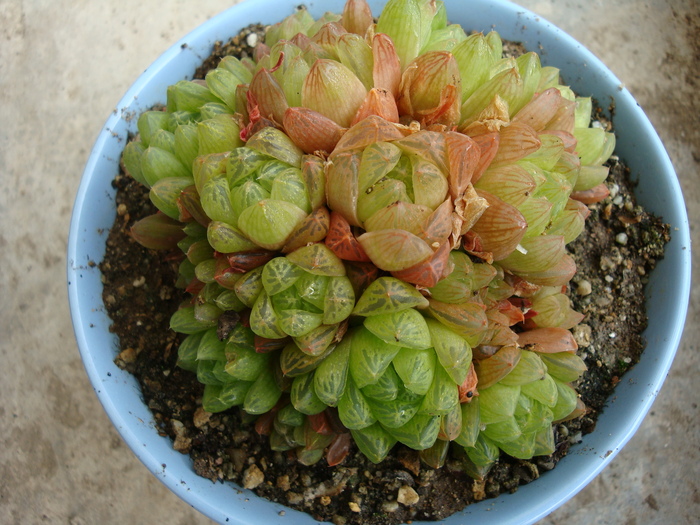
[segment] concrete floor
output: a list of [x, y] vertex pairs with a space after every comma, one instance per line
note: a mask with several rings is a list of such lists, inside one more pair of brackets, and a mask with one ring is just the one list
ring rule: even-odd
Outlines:
[[[0, 522], [10, 524], [58, 523], [71, 525], [168, 523], [203, 524], [211, 522], [172, 495], [134, 457], [112, 427], [92, 391], [77, 352], [67, 307], [64, 258], [72, 203], [92, 143], [112, 109], [134, 79], [174, 41], [235, 1], [210, 0], [206, 2], [122, 0], [0, 0], [0, 173], [5, 187], [0, 193], [0, 317], [0, 426]], [[519, 3], [561, 27], [599, 56], [627, 86], [647, 112], [668, 149], [683, 186], [692, 225], [700, 221], [700, 147], [698, 85], [700, 6], [693, 0], [523, 0]], [[667, 383], [638, 433], [607, 469], [579, 495], [540, 523], [547, 524], [679, 524], [700, 522], [700, 437], [697, 381], [700, 346], [700, 262], [695, 252], [694, 285], [685, 335]], [[696, 245], [700, 244], [697, 226], [692, 231]]]

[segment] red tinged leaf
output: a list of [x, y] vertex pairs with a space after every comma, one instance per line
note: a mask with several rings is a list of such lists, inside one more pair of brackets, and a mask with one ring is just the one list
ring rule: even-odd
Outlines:
[[584, 204], [592, 204], [600, 202], [609, 196], [609, 189], [605, 183], [602, 183], [590, 189], [573, 192], [570, 196], [571, 198]]
[[370, 262], [369, 258], [353, 233], [349, 222], [341, 215], [334, 211], [330, 213], [330, 221], [328, 233], [324, 241], [327, 247], [333, 251], [340, 259], [357, 262]]
[[454, 200], [458, 199], [463, 196], [468, 186], [472, 181], [473, 175], [478, 166], [481, 153], [481, 149], [478, 143], [466, 135], [455, 132], [448, 132], [445, 134], [447, 162], [449, 169], [448, 179], [450, 184], [450, 194]]
[[327, 416], [325, 411], [316, 414], [307, 416], [311, 427], [313, 430], [315, 432], [322, 435], [330, 435], [334, 434], [333, 430]]
[[368, 92], [367, 96], [353, 119], [352, 126], [370, 116], [377, 116], [390, 122], [399, 123], [399, 113], [395, 99], [388, 90], [374, 87]]
[[535, 352], [546, 353], [571, 352], [576, 352], [578, 346], [573, 336], [569, 330], [558, 328], [540, 328], [520, 333], [518, 337], [518, 344], [523, 347]]
[[274, 407], [269, 411], [259, 416], [255, 424], [255, 430], [260, 435], [270, 435], [274, 427], [274, 422], [278, 412], [282, 408], [289, 402], [286, 400], [280, 399]]
[[179, 241], [183, 239], [186, 235], [183, 231], [183, 224], [171, 218], [160, 212], [146, 217], [137, 222], [131, 227], [130, 234], [138, 243], [147, 248], [158, 250], [170, 250], [176, 248]]
[[434, 286], [443, 278], [450, 274], [451, 268], [449, 262], [450, 244], [445, 241], [431, 257], [424, 261], [404, 270], [400, 271], [392, 272], [393, 276], [403, 281], [422, 287], [430, 288]]
[[270, 261], [272, 259], [279, 255], [277, 252], [262, 249], [260, 250], [234, 253], [226, 255], [229, 264], [232, 269], [240, 273], [244, 273], [259, 267]]
[[562, 98], [561, 92], [556, 88], [552, 87], [537, 95], [520, 110], [512, 119], [515, 122], [520, 122], [526, 124], [537, 131], [541, 131], [555, 116], [559, 110]]
[[289, 337], [280, 339], [270, 339], [255, 335], [254, 341], [255, 349], [257, 353], [269, 353], [278, 350], [282, 349], [289, 343], [290, 339]]
[[370, 262], [345, 262], [346, 274], [352, 285], [356, 297], [360, 297], [366, 288], [374, 281], [378, 278], [379, 274], [378, 268]]
[[348, 0], [345, 4], [340, 22], [347, 31], [364, 36], [368, 28], [373, 22], [373, 17], [369, 6], [366, 0]]
[[471, 181], [473, 184], [477, 182], [488, 168], [493, 160], [498, 150], [500, 141], [500, 134], [495, 132], [482, 134], [472, 137], [473, 140], [478, 144], [480, 153], [478, 164], [473, 173]]
[[224, 288], [231, 290], [233, 290], [236, 283], [241, 276], [242, 272], [236, 270], [230, 266], [225, 258], [217, 260], [214, 278], [217, 283]]
[[488, 192], [477, 190], [478, 195], [487, 200], [488, 206], [471, 230], [479, 237], [481, 245], [480, 251], [491, 252], [493, 260], [497, 261], [505, 258], [514, 251], [526, 233], [528, 224], [523, 215], [514, 207]]
[[386, 90], [395, 98], [398, 95], [401, 78], [401, 71], [400, 60], [396, 52], [393, 42], [389, 36], [380, 32], [374, 36], [372, 44], [373, 59], [373, 73], [374, 87]]
[[186, 285], [185, 291], [191, 294], [196, 297], [201, 291], [206, 284], [196, 278], [193, 278], [187, 286]]
[[305, 218], [297, 228], [290, 236], [281, 251], [284, 253], [289, 253], [308, 244], [323, 241], [326, 237], [329, 231], [330, 225], [330, 215], [328, 211], [325, 207], [320, 207]]
[[326, 459], [329, 466], [333, 467], [341, 463], [348, 454], [351, 446], [352, 438], [351, 434], [349, 432], [345, 432], [336, 436], [326, 452]]
[[306, 153], [324, 152], [328, 154], [332, 151], [346, 130], [329, 118], [311, 109], [300, 107], [290, 107], [284, 112], [283, 124], [285, 131], [294, 142], [298, 146]]
[[478, 379], [473, 362], [472, 362], [464, 382], [458, 387], [459, 393], [459, 399], [460, 403], [469, 403], [474, 397], [478, 396], [477, 383], [478, 385]]

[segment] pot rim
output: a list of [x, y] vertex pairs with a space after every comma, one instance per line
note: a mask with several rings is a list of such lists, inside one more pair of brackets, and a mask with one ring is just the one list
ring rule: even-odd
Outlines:
[[[554, 469], [516, 492], [474, 504], [442, 521], [449, 525], [455, 525], [467, 516], [477, 518], [484, 524], [534, 523], [568, 501], [602, 471], [636, 432], [660, 390], [679, 345], [688, 308], [691, 262], [689, 225], [680, 185], [664, 146], [649, 121], [628, 90], [602, 62], [571, 37], [541, 17], [506, 0], [473, 0], [469, 3], [474, 12], [466, 15], [460, 0], [444, 0], [450, 19], [468, 29], [499, 31], [503, 38], [523, 41], [528, 49], [538, 50], [543, 62], [559, 67], [565, 79], [583, 96], [593, 95], [604, 106], [614, 97], [617, 148], [634, 173], [658, 173], [657, 177], [640, 177], [637, 198], [646, 209], [661, 215], [671, 226], [672, 238], [647, 287], [646, 295], [650, 324], [644, 335], [648, 344], [640, 362], [628, 372], [598, 420], [596, 431], [585, 436]], [[119, 155], [130, 133], [135, 131], [136, 115], [164, 99], [166, 86], [193, 74], [215, 41], [229, 38], [251, 22], [274, 23], [299, 3], [295, 0], [251, 0], [236, 5], [212, 18], [174, 44], [141, 75], [125, 94], [99, 134], [85, 168], [73, 209], [67, 253], [68, 294], [75, 335], [86, 371], [93, 387], [108, 416], [134, 453], [165, 485], [192, 506], [216, 522], [236, 524], [279, 522], [278, 512], [285, 510], [284, 523], [318, 523], [309, 516], [263, 499], [231, 483], [215, 484], [194, 474], [189, 457], [174, 451], [168, 437], [158, 437], [150, 412], [141, 399], [138, 385], [133, 377], [113, 364], [119, 344], [108, 330], [110, 322], [102, 306], [100, 272], [90, 261], [99, 262], [104, 255], [104, 243], [115, 216], [111, 181], [118, 172]], [[316, 19], [324, 10], [340, 11], [343, 0], [311, 1], [307, 6]], [[380, 0], [370, 1], [374, 13], [380, 13]]]

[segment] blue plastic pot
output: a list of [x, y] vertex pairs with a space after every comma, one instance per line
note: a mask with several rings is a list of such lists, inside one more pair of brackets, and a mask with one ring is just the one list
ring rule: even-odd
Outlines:
[[[636, 194], [641, 204], [671, 225], [672, 239], [652, 276], [647, 291], [649, 325], [644, 335], [648, 344], [640, 362], [628, 372], [599, 419], [596, 429], [551, 471], [513, 493], [472, 505], [442, 522], [448, 525], [475, 522], [482, 524], [530, 524], [542, 518], [574, 496], [609, 464], [638, 428], [659, 391], [668, 372], [681, 337], [689, 296], [691, 267], [689, 225], [680, 186], [664, 147], [649, 121], [623, 84], [592, 54], [566, 34], [538, 16], [504, 0], [444, 0], [451, 20], [469, 30], [497, 30], [504, 39], [522, 41], [528, 49], [540, 50], [543, 63], [559, 67], [565, 79], [579, 95], [595, 97], [604, 107], [614, 99], [618, 155], [628, 164], [639, 183]], [[165, 100], [167, 86], [192, 75], [215, 41], [225, 41], [250, 23], [273, 23], [291, 13], [300, 0], [247, 0], [212, 19], [175, 44], [139, 77], [123, 98], [101, 132], [89, 158], [75, 202], [69, 239], [67, 271], [70, 305], [78, 346], [93, 388], [119, 433], [147, 468], [181, 498], [216, 522], [241, 525], [265, 523], [306, 524], [317, 523], [311, 517], [260, 498], [248, 491], [239, 491], [231, 484], [215, 484], [194, 474], [190, 458], [174, 451], [170, 440], [159, 436], [135, 378], [114, 365], [119, 342], [108, 330], [110, 323], [103, 306], [99, 269], [88, 266], [88, 261], [102, 261], [107, 233], [115, 218], [114, 191], [110, 183], [118, 172], [118, 162], [128, 134], [136, 130], [136, 119], [131, 117]], [[314, 18], [329, 10], [340, 12], [343, 0], [307, 3]], [[384, 2], [370, 0], [374, 14], [378, 14]], [[277, 513], [287, 511], [283, 519]]]

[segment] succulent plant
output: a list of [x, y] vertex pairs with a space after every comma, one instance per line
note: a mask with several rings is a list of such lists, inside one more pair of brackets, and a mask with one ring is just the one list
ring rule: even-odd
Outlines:
[[432, 0], [389, 0], [376, 23], [365, 0], [348, 0], [343, 13], [314, 20], [303, 8], [268, 30], [253, 59], [227, 57], [201, 81], [182, 81], [168, 88], [166, 108], [145, 112], [138, 120], [139, 137], [127, 145], [122, 158], [126, 171], [150, 189], [150, 198], [160, 212], [133, 225], [132, 236], [146, 247], [181, 252], [178, 283], [189, 295], [170, 321], [172, 329], [186, 335], [179, 348], [178, 363], [204, 383], [203, 409], [214, 413], [240, 405], [275, 450], [292, 451], [308, 465], [325, 458], [331, 466], [343, 460], [353, 442], [372, 462], [381, 462], [397, 442], [419, 451], [426, 464], [440, 468], [450, 451], [473, 477], [483, 477], [502, 452], [521, 459], [554, 451], [552, 424], [586, 412], [573, 386], [586, 369], [570, 331], [583, 317], [571, 308], [565, 289], [577, 269], [565, 246], [584, 230], [589, 204], [605, 197], [606, 161], [614, 149], [615, 136], [591, 125], [592, 103], [561, 84], [557, 68], [542, 67], [535, 53], [504, 59], [498, 33], [467, 35], [461, 27], [449, 25], [443, 4]]

